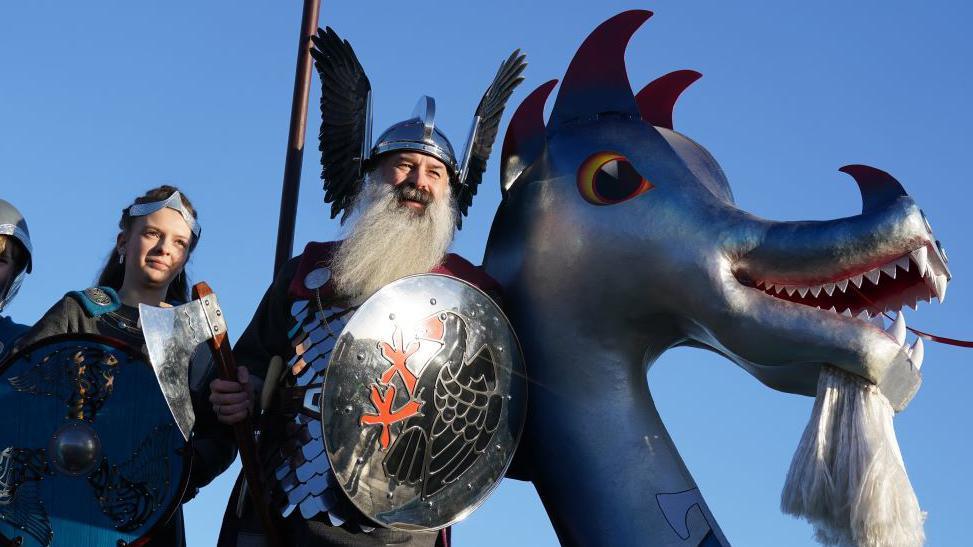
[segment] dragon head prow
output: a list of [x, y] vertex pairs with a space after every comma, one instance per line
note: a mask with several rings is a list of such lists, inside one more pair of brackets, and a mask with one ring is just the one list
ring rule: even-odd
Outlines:
[[587, 318], [591, 335], [633, 346], [632, 353], [646, 353], [631, 340], [651, 340], [666, 347], [680, 344], [703, 345], [721, 352], [775, 388], [812, 394], [820, 364], [831, 363], [875, 382], [883, 382], [893, 368], [917, 368], [897, 331], [889, 334], [871, 321], [846, 316], [892, 311], [944, 294], [949, 277], [946, 261], [919, 208], [894, 179], [880, 171], [859, 165], [842, 168], [860, 182], [864, 205], [862, 215], [822, 222], [776, 222], [760, 219], [736, 208], [725, 174], [707, 150], [672, 127], [672, 109], [679, 94], [700, 75], [692, 71], [675, 71], [652, 82], [637, 94], [632, 91], [625, 68], [624, 51], [633, 33], [652, 13], [636, 10], [619, 14], [599, 26], [582, 44], [563, 78], [550, 118], [544, 123], [543, 105], [557, 81], [546, 82], [526, 99], [514, 115], [505, 139], [502, 163], [502, 200], [487, 247], [485, 266], [505, 286], [515, 321], [538, 322], [537, 308], [565, 317]]

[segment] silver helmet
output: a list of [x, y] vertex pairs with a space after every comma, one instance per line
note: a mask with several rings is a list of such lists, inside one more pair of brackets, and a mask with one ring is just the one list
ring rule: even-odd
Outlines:
[[5, 200], [0, 199], [0, 235], [11, 236], [23, 246], [27, 255], [26, 265], [6, 287], [0, 285], [0, 311], [15, 296], [19, 289], [25, 275], [32, 271], [32, 246], [26, 220], [17, 208]]
[[426, 96], [422, 96], [417, 103], [412, 115], [409, 119], [394, 124], [379, 136], [368, 157], [373, 158], [388, 152], [408, 150], [420, 152], [434, 157], [442, 162], [448, 169], [452, 178], [457, 178], [457, 162], [453, 147], [443, 132], [435, 124], [436, 104], [433, 98]]

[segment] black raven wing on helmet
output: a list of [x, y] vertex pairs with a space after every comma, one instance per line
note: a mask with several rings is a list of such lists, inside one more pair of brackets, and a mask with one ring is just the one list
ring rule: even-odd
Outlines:
[[370, 115], [371, 85], [349, 42], [341, 38], [328, 26], [312, 37], [314, 47], [310, 49], [322, 84], [321, 107], [322, 122], [319, 135], [325, 202], [331, 204], [331, 219], [344, 209], [346, 216], [354, 199], [362, 185], [371, 138]]
[[525, 55], [518, 48], [501, 65], [493, 81], [484, 94], [476, 110], [474, 120], [459, 176], [459, 187], [457, 195], [457, 204], [462, 215], [456, 217], [461, 226], [463, 216], [467, 215], [474, 196], [481, 181], [495, 140], [506, 103], [514, 90], [524, 79], [521, 75], [526, 67]]

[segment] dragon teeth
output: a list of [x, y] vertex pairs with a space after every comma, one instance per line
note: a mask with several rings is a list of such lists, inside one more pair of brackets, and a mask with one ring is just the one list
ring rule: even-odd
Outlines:
[[884, 322], [882, 314], [877, 314], [869, 320], [873, 325], [880, 329], [885, 330]]
[[891, 326], [885, 331], [889, 334], [901, 345], [905, 344], [906, 330], [906, 325], [903, 313], [897, 313], [895, 320]]
[[849, 283], [849, 279], [844, 279], [838, 282], [837, 281], [837, 286], [842, 292], [846, 292]]
[[909, 356], [912, 362], [917, 369], [921, 368], [924, 356], [924, 345], [921, 337], [916, 339], [911, 348], [907, 350]]
[[797, 291], [803, 299], [806, 296], [809, 291], [809, 288], [805, 287], [799, 287]]
[[846, 308], [840, 315], [847, 316], [845, 317], [851, 318], [853, 317], [850, 308]]
[[945, 297], [947, 284], [947, 276], [943, 274], [939, 274], [934, 277], [935, 290], [936, 296], [941, 304], [943, 302]]
[[819, 286], [812, 287], [810, 290], [811, 294], [816, 298], [818, 297], [822, 290], [822, 286], [818, 285]]
[[911, 262], [908, 255], [900, 258], [894, 263], [898, 268], [904, 270], [902, 271], [908, 272], [910, 268], [910, 264]]
[[835, 287], [835, 283], [831, 283], [829, 282], [823, 286], [824, 290], [828, 295], [829, 296], [833, 295]]
[[863, 275], [859, 274], [860, 275], [854, 276], [851, 278], [851, 282], [858, 288], [862, 287], [863, 279]]
[[894, 262], [885, 265], [880, 268], [882, 272], [886, 274], [889, 278], [895, 279], [896, 275], [896, 265]]
[[874, 269], [864, 274], [867, 279], [872, 282], [872, 284], [876, 285], [878, 284], [881, 272], [879, 269]]
[[915, 250], [910, 253], [911, 260], [917, 265], [919, 274], [925, 276], [928, 265], [928, 261], [927, 248], [924, 246]]

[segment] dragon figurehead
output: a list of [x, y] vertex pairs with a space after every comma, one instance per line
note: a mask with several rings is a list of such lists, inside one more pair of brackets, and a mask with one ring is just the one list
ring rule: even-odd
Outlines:
[[604, 22], [582, 44], [565, 74], [547, 123], [543, 106], [558, 81], [546, 82], [525, 99], [512, 118], [502, 150], [502, 198], [487, 245], [484, 267], [504, 286], [507, 308], [523, 344], [531, 385], [525, 450], [532, 464], [532, 478], [563, 544], [594, 545], [609, 537], [617, 544], [699, 545], [727, 544], [658, 416], [646, 383], [647, 368], [669, 347], [694, 346], [721, 353], [773, 389], [813, 396], [822, 365], [832, 365], [878, 385], [897, 411], [905, 406], [918, 388], [922, 347], [905, 343], [905, 323], [900, 316], [886, 331], [880, 317], [944, 295], [950, 276], [944, 254], [920, 208], [891, 175], [869, 166], [852, 165], [841, 168], [857, 182], [864, 202], [861, 215], [826, 221], [774, 222], [737, 209], [727, 179], [709, 151], [672, 128], [672, 109], [679, 94], [700, 75], [691, 71], [672, 72], [635, 93], [629, 84], [623, 56], [630, 37], [652, 14], [646, 11], [626, 11]]

